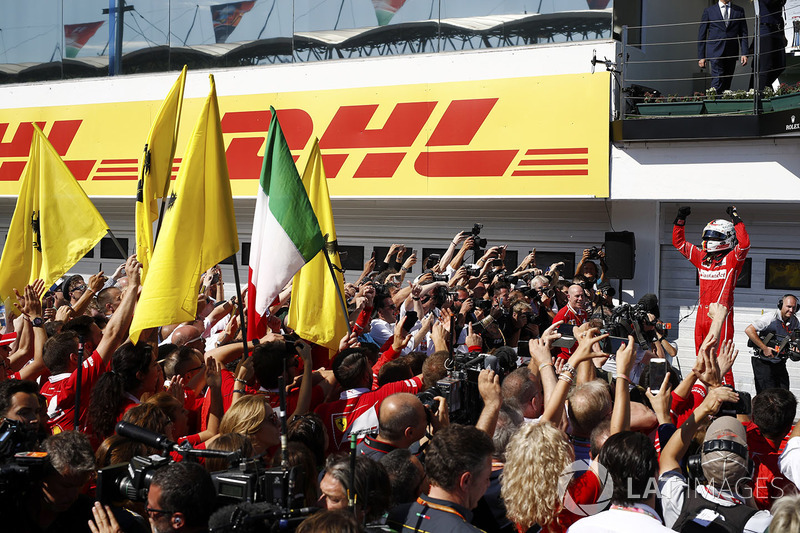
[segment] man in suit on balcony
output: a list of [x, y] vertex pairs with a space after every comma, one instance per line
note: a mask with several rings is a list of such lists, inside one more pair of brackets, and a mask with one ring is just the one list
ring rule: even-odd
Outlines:
[[758, 89], [762, 90], [767, 86], [772, 86], [786, 67], [786, 57], [785, 48], [787, 43], [784, 31], [784, 15], [783, 10], [786, 0], [758, 0], [759, 10], [759, 27], [760, 39]]
[[730, 0], [721, 0], [704, 10], [699, 28], [698, 41], [698, 49], [699, 67], [704, 68], [709, 61], [712, 79], [712, 86], [718, 93], [730, 89], [737, 60], [737, 56], [742, 65], [746, 64], [749, 51], [747, 25], [743, 8], [730, 3]]

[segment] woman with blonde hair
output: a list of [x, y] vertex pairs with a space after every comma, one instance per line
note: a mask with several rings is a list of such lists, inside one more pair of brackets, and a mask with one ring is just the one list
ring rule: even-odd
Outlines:
[[268, 397], [255, 394], [244, 396], [231, 405], [230, 409], [223, 416], [219, 430], [219, 434], [232, 433], [238, 433], [248, 437], [252, 444], [255, 455], [266, 455], [265, 462], [271, 458], [270, 449], [280, 445], [280, 423], [277, 415], [270, 406]]
[[563, 471], [574, 459], [574, 453], [565, 433], [548, 423], [532, 423], [524, 425], [512, 438], [506, 450], [506, 461], [501, 480], [501, 494], [506, 507], [506, 516], [515, 523], [521, 531], [525, 531], [535, 524], [541, 525], [543, 531], [555, 532], [565, 530], [567, 524], [561, 525], [557, 519], [563, 508], [562, 496], [559, 492], [559, 478]]
[[794, 494], [788, 494], [777, 500], [772, 506], [770, 511], [773, 517], [768, 529], [771, 532], [777, 532], [800, 531], [800, 495]]

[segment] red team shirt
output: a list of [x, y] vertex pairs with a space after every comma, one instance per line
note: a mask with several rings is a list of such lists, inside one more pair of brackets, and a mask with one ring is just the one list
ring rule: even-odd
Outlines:
[[[587, 314], [583, 309], [575, 310], [568, 304], [561, 308], [553, 319], [553, 323], [561, 321], [565, 324], [576, 326], [582, 325], [587, 320]], [[570, 348], [561, 348], [561, 352], [558, 356], [566, 361], [577, 347], [577, 342]]]
[[[57, 433], [74, 429], [74, 417], [75, 395], [77, 383], [77, 369], [70, 373], [63, 373], [51, 376], [45, 382], [40, 391], [47, 401], [48, 426], [52, 433]], [[92, 388], [99, 378], [107, 369], [108, 365], [103, 363], [101, 356], [95, 350], [90, 357], [84, 360], [81, 376], [80, 421], [81, 431], [86, 431], [88, 422], [88, 409]]]
[[322, 418], [324, 426], [329, 438], [328, 454], [347, 450], [347, 442], [351, 434], [357, 434], [359, 442], [367, 434], [378, 430], [378, 411], [383, 400], [392, 394], [400, 392], [407, 392], [415, 394], [419, 391], [422, 385], [422, 379], [418, 376], [411, 379], [387, 384], [375, 391], [370, 391], [366, 388], [360, 389], [351, 389], [343, 392], [338, 400], [321, 404], [314, 411]]

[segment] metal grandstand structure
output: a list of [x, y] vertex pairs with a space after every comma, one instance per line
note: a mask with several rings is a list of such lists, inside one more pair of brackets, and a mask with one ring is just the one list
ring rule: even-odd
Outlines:
[[[612, 8], [599, 10], [583, 10], [544, 14], [517, 14], [419, 21], [364, 28], [299, 32], [291, 36], [227, 43], [187, 46], [153, 46], [125, 53], [122, 61], [124, 73], [156, 72], [178, 68], [185, 64], [192, 68], [205, 68], [284, 63], [442, 52], [530, 45], [545, 43], [608, 39], [612, 37]], [[63, 59], [46, 63], [0, 64], [0, 83], [30, 82], [50, 79], [106, 76], [108, 67], [108, 56]]]

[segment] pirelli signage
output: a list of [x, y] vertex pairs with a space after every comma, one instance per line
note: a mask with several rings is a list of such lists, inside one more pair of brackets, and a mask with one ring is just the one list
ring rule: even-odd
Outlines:
[[[234, 196], [255, 196], [270, 117], [269, 106], [275, 107], [295, 158], [318, 136], [332, 197], [452, 197], [475, 196], [517, 197], [558, 196], [609, 196], [609, 73], [585, 74], [283, 93], [220, 97], [223, 134]], [[29, 149], [33, 122], [40, 126], [90, 196], [135, 196], [138, 162], [152, 120], [161, 102], [150, 101], [0, 110], [0, 195], [16, 195]], [[173, 171], [177, 173], [186, 144], [204, 99], [198, 98], [184, 101], [181, 130]]]

